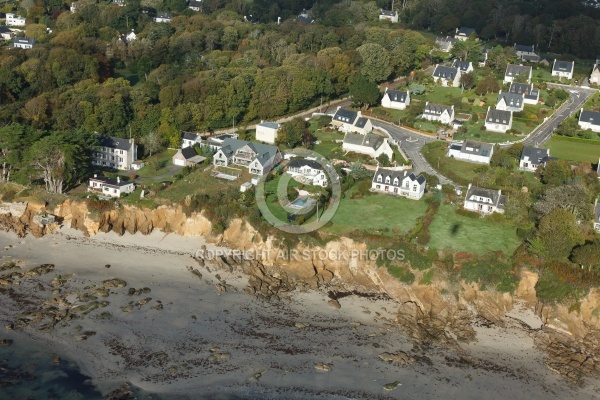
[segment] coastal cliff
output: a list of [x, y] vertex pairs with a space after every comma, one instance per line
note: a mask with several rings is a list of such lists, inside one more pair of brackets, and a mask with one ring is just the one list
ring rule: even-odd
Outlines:
[[[358, 257], [348, 259], [319, 257], [319, 254], [348, 254], [352, 252], [367, 252], [367, 245], [348, 238], [340, 238], [321, 246], [307, 247], [301, 243], [283, 256], [273, 237], [264, 237], [247, 222], [240, 219], [233, 220], [222, 234], [213, 235], [211, 222], [200, 212], [186, 215], [180, 207], [163, 206], [152, 210], [126, 206], [102, 212], [89, 211], [87, 203], [67, 200], [51, 211], [57, 218], [58, 224], [41, 226], [33, 218], [45, 208], [42, 204], [4, 203], [0, 219], [0, 229], [13, 231], [20, 236], [30, 233], [37, 238], [57, 229], [61, 225], [77, 229], [90, 236], [102, 232], [114, 232], [119, 235], [136, 233], [149, 234], [155, 229], [183, 236], [202, 236], [210, 243], [239, 251], [260, 254], [260, 258], [248, 259], [234, 255], [224, 255], [215, 260], [224, 268], [240, 268], [249, 278], [248, 293], [270, 300], [278, 300], [283, 293], [300, 289], [321, 289], [329, 293], [332, 307], [340, 307], [337, 298], [350, 294], [365, 296], [385, 296], [398, 303], [397, 318], [398, 326], [418, 342], [434, 342], [459, 348], [460, 343], [477, 340], [473, 322], [481, 320], [501, 326], [510, 321], [519, 323], [549, 355], [546, 364], [552, 370], [575, 381], [600, 371], [600, 290], [593, 289], [575, 304], [543, 304], [537, 299], [535, 288], [538, 278], [536, 273], [525, 269], [521, 270], [519, 285], [513, 294], [481, 289], [475, 284], [454, 283], [438, 278], [427, 284], [419, 284], [419, 278], [412, 284], [406, 284], [390, 275], [386, 268], [378, 267], [374, 261]], [[518, 308], [525, 309], [527, 317], [514, 311]], [[290, 256], [290, 251], [307, 256], [301, 257]], [[202, 264], [206, 261], [198, 256], [197, 262]], [[419, 277], [420, 271], [412, 271]]]

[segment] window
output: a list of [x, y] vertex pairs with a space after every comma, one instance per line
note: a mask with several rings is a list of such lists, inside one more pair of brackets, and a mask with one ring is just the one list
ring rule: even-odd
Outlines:
[[413, 186], [413, 191], [416, 192], [417, 190], [417, 186], [415, 183]]

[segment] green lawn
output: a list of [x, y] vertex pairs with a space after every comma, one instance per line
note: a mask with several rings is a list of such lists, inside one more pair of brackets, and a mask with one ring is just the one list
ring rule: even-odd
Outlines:
[[465, 184], [474, 181], [478, 174], [475, 170], [483, 165], [458, 160], [451, 157], [447, 157], [447, 147], [445, 143], [441, 142], [434, 142], [424, 145], [422, 153], [427, 161], [442, 174], [460, 184]]
[[502, 251], [506, 254], [512, 254], [519, 245], [520, 241], [516, 234], [516, 228], [510, 225], [496, 222], [489, 218], [470, 218], [457, 214], [454, 206], [442, 205], [429, 228], [431, 236], [429, 246], [438, 249], [450, 248], [456, 252], [466, 252], [478, 254], [483, 254], [494, 251]]
[[154, 155], [144, 160], [145, 166], [136, 172], [139, 177], [144, 178], [151, 178], [155, 176], [159, 176], [169, 173], [168, 166], [172, 164], [172, 157], [176, 154], [176, 150], [168, 149], [160, 153]]
[[462, 93], [460, 88], [449, 87], [435, 86], [431, 92], [427, 91], [424, 95], [414, 96], [414, 98], [424, 101], [428, 101], [433, 103], [442, 104], [446, 104], [452, 98], [464, 96], [464, 93]]
[[550, 156], [572, 161], [597, 163], [600, 156], [600, 141], [592, 141], [584, 143], [582, 142], [577, 142], [565, 141], [552, 138], [552, 139], [545, 144], [544, 147], [550, 150]]
[[349, 234], [356, 230], [367, 230], [371, 232], [380, 230], [384, 230], [388, 235], [405, 234], [414, 227], [418, 217], [422, 216], [427, 208], [427, 204], [423, 201], [416, 201], [390, 195], [380, 194], [374, 194], [357, 199], [352, 199], [347, 196], [341, 200], [339, 207], [332, 220], [332, 226], [324, 228], [325, 232], [340, 235]]

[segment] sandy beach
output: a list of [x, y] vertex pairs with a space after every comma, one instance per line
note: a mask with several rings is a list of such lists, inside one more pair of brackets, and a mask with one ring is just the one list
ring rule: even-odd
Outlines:
[[[402, 334], [395, 321], [396, 310], [402, 305], [390, 300], [349, 296], [339, 299], [341, 309], [330, 307], [326, 293], [318, 291], [294, 292], [283, 295], [280, 302], [268, 303], [246, 293], [247, 279], [241, 271], [199, 266], [191, 256], [204, 244], [203, 238], [181, 237], [156, 231], [149, 236], [102, 234], [87, 238], [75, 230], [64, 229], [39, 239], [0, 232], [0, 264], [15, 260], [23, 272], [43, 264], [54, 264], [54, 271], [38, 276], [25, 275], [9, 288], [0, 286], [0, 321], [3, 327], [15, 322], [23, 311], [47, 307], [56, 303], [53, 299], [62, 296], [74, 306], [103, 301], [102, 305], [81, 317], [59, 322], [52, 330], [45, 331], [31, 322], [20, 330], [9, 331], [12, 337], [27, 336], [76, 363], [102, 393], [107, 393], [127, 381], [143, 390], [147, 398], [266, 399], [410, 399], [592, 399], [600, 395], [600, 382], [589, 379], [583, 387], [574, 386], [544, 367], [544, 353], [535, 347], [531, 336], [522, 326], [524, 322], [536, 328], [535, 316], [514, 309], [504, 329], [485, 322], [475, 323], [477, 340], [458, 349], [419, 345]], [[109, 287], [105, 297], [99, 296], [104, 281], [115, 279], [126, 281], [125, 287]], [[203, 277], [190, 273], [188, 266], [198, 270]], [[52, 285], [53, 279], [60, 280], [61, 286]]]

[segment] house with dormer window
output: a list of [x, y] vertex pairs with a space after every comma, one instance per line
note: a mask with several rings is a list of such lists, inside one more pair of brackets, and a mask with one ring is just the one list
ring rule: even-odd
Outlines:
[[523, 110], [524, 106], [524, 95], [508, 92], [503, 92], [501, 90], [498, 96], [497, 103], [495, 108], [498, 110], [518, 112]]
[[379, 18], [380, 21], [385, 20], [391, 21], [393, 23], [398, 23], [399, 19], [399, 15], [397, 11], [391, 11], [380, 9]]
[[580, 113], [578, 124], [581, 129], [587, 130], [591, 130], [595, 132], [600, 132], [600, 112], [582, 110]]
[[522, 61], [529, 62], [540, 62], [540, 57], [535, 51], [534, 45], [520, 45], [515, 43], [514, 46], [517, 58]]
[[499, 132], [504, 133], [511, 129], [513, 120], [512, 111], [508, 111], [497, 109], [491, 109], [491, 107], [488, 107], [488, 111], [486, 115], [485, 124], [486, 130], [495, 132]]
[[475, 29], [470, 28], [466, 27], [456, 28], [455, 36], [454, 37], [458, 40], [465, 41], [473, 35], [476, 36], [476, 32]]
[[506, 200], [506, 196], [502, 195], [500, 190], [495, 190], [476, 187], [469, 184], [468, 187], [464, 202], [464, 209], [474, 211], [483, 214], [491, 214], [495, 212], [504, 213], [505, 204]]
[[560, 78], [572, 79], [574, 70], [574, 61], [570, 62], [557, 60], [555, 59], [553, 64], [552, 71], [552, 76], [556, 76]]
[[539, 166], [545, 166], [550, 159], [550, 155], [549, 150], [528, 146], [524, 146], [520, 159], [519, 164], [519, 169], [528, 171], [535, 172]]
[[381, 102], [382, 107], [386, 108], [402, 110], [406, 109], [406, 107], [410, 105], [410, 91], [404, 91], [390, 90], [386, 89]]
[[505, 72], [504, 79], [503, 83], [511, 83], [516, 80], [521, 83], [531, 83], [532, 71], [532, 67], [530, 66], [517, 65], [513, 64], [508, 64]]
[[438, 83], [442, 86], [449, 87], [458, 87], [460, 83], [460, 77], [462, 73], [459, 69], [451, 67], [440, 65], [436, 65], [432, 75], [436, 83]]
[[353, 111], [338, 107], [336, 112], [332, 118], [331, 125], [342, 132], [349, 133], [353, 132], [365, 135], [373, 130], [373, 126], [370, 119], [362, 117], [361, 111]]
[[327, 176], [321, 164], [313, 158], [296, 158], [289, 162], [286, 169], [286, 173], [291, 176], [296, 180], [302, 183], [310, 184], [310, 185], [326, 187], [328, 183]]
[[463, 74], [472, 72], [474, 70], [472, 62], [463, 61], [456, 59], [453, 62], [452, 67], [457, 69]]
[[525, 104], [529, 104], [536, 105], [539, 100], [539, 90], [534, 88], [533, 84], [519, 83], [514, 82], [510, 84], [509, 93], [511, 93], [523, 95], [524, 101]]
[[437, 121], [443, 124], [450, 124], [454, 120], [455, 114], [454, 110], [454, 106], [448, 106], [442, 105], [426, 102], [422, 118], [431, 121]]
[[457, 41], [458, 39], [451, 37], [448, 36], [444, 38], [436, 38], [435, 43], [441, 52], [450, 52]]
[[376, 171], [372, 180], [372, 191], [401, 196], [416, 200], [421, 199], [424, 194], [426, 185], [426, 178], [422, 175], [415, 175], [412, 171], [408, 170], [389, 168], [383, 168], [379, 167]]
[[98, 195], [116, 198], [120, 198], [122, 194], [127, 194], [132, 192], [135, 190], [135, 186], [133, 182], [128, 182], [122, 181], [119, 176], [115, 179], [99, 177], [94, 173], [94, 177], [89, 179], [88, 192], [97, 193]]

